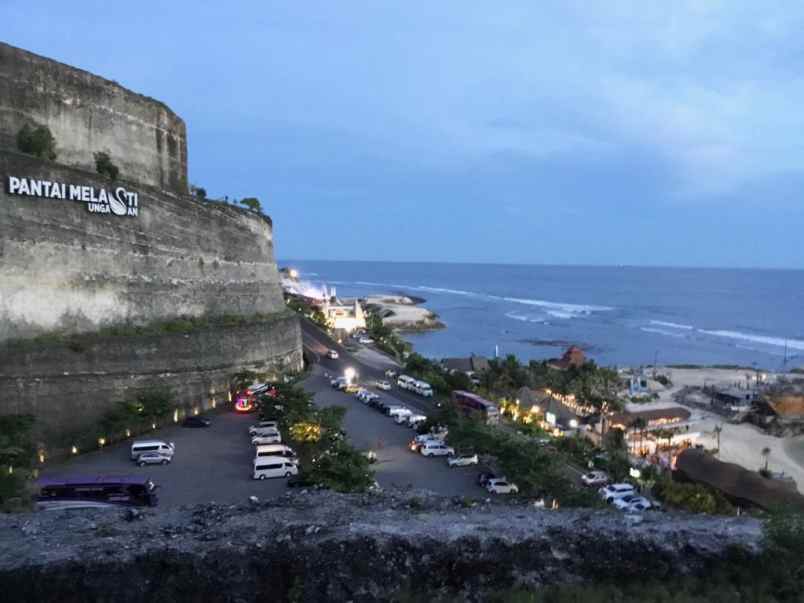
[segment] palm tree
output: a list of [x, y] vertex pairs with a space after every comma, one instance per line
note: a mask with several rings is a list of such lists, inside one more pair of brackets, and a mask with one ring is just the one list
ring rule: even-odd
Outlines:
[[768, 471], [768, 467], [769, 457], [771, 453], [771, 449], [769, 447], [765, 447], [761, 450], [761, 454], [764, 459], [765, 464], [764, 465], [764, 471], [766, 472]]

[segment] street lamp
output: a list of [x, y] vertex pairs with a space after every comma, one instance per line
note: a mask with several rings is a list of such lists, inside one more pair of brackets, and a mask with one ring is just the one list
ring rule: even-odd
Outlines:
[[347, 384], [352, 384], [354, 379], [356, 379], [357, 375], [355, 369], [351, 367], [347, 367], [344, 371], [344, 376], [347, 381]]

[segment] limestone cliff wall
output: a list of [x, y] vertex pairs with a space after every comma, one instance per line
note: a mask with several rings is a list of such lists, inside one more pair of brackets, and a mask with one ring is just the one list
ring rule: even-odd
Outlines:
[[[0, 298], [0, 341], [57, 330], [91, 331], [108, 324], [126, 321], [140, 323], [184, 315], [223, 314], [247, 315], [276, 312], [284, 307], [274, 256], [272, 226], [268, 218], [224, 204], [204, 202], [190, 196], [169, 194], [125, 181], [112, 183], [100, 176], [38, 160], [17, 153], [0, 151]], [[11, 177], [62, 183], [67, 193], [70, 184], [108, 190], [110, 195], [120, 186], [137, 194], [137, 216], [125, 216], [89, 212], [90, 202], [11, 194], [9, 181]]]
[[25, 123], [48, 125], [58, 143], [58, 163], [95, 171], [94, 153], [101, 151], [108, 153], [121, 170], [121, 175], [128, 180], [178, 192], [185, 192], [187, 188], [187, 144], [185, 123], [163, 103], [130, 91], [116, 83], [84, 71], [0, 42], [0, 148], [16, 149], [16, 134]]
[[36, 418], [36, 437], [56, 453], [78, 434], [93, 426], [120, 400], [133, 398], [137, 391], [156, 384], [170, 386], [175, 393], [175, 406], [209, 408], [213, 399], [219, 404], [227, 399], [230, 376], [244, 369], [277, 374], [300, 371], [302, 367], [301, 335], [297, 317], [292, 312], [283, 311], [257, 320], [245, 320], [238, 326], [214, 326], [170, 333], [120, 336], [92, 335], [73, 338], [65, 342], [44, 342], [28, 341], [11, 346], [0, 346], [0, 414], [33, 414]]
[[671, 583], [686, 575], [707, 576], [722, 563], [740, 558], [747, 567], [761, 546], [761, 524], [754, 519], [677, 516], [655, 513], [632, 518], [612, 511], [540, 511], [525, 505], [482, 504], [467, 510], [459, 500], [427, 498], [419, 492], [407, 492], [408, 500], [386, 494], [378, 496], [343, 495], [324, 492], [292, 495], [271, 503], [235, 506], [207, 504], [189, 508], [135, 512], [45, 513], [0, 517], [0, 588], [12, 601], [116, 601], [229, 602], [248, 601], [363, 602], [384, 601], [490, 601], [511, 588], [532, 588], [546, 585], [592, 583], [605, 580], [620, 584], [650, 580]]

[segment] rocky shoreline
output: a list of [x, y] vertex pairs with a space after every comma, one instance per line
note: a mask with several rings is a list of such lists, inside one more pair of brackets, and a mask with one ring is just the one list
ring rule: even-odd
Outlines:
[[377, 295], [369, 296], [366, 300], [366, 307], [376, 313], [382, 320], [384, 325], [401, 332], [421, 332], [446, 328], [445, 324], [439, 320], [438, 314], [419, 306], [427, 300], [406, 295], [395, 294], [393, 295]]
[[203, 601], [386, 601], [401, 596], [456, 597], [460, 600], [481, 601], [489, 594], [516, 587], [652, 578], [670, 580], [682, 575], [700, 576], [736, 555], [756, 555], [761, 544], [761, 525], [754, 519], [661, 514], [628, 517], [610, 510], [537, 510], [533, 506], [440, 497], [427, 492], [387, 492], [380, 494], [346, 495], [317, 491], [300, 491], [269, 502], [247, 501], [242, 505], [218, 505], [214, 503], [157, 512], [120, 510], [25, 514], [0, 517], [0, 586], [10, 601]]

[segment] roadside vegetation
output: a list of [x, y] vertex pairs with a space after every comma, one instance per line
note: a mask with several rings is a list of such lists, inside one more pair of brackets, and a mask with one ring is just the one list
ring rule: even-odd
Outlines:
[[367, 331], [370, 338], [374, 340], [375, 344], [378, 348], [398, 361], [403, 362], [411, 356], [412, 348], [411, 344], [405, 340], [395, 331], [391, 328], [383, 324], [382, 318], [374, 312], [368, 310], [366, 319]]
[[26, 154], [34, 156], [38, 158], [52, 161], [57, 158], [56, 143], [55, 139], [50, 130], [47, 126], [39, 126], [33, 127], [26, 123], [18, 132], [16, 141], [18, 150]]
[[247, 316], [226, 314], [222, 315], [185, 316], [170, 319], [150, 322], [146, 324], [120, 323], [103, 327], [95, 331], [82, 333], [72, 333], [61, 331], [53, 331], [30, 338], [8, 340], [3, 344], [7, 349], [16, 351], [33, 350], [49, 345], [63, 345], [75, 353], [87, 352], [95, 340], [104, 338], [153, 336], [180, 333], [184, 334], [214, 328], [231, 328], [270, 323], [286, 316], [283, 312], [269, 314], [256, 314]]
[[316, 407], [312, 400], [313, 396], [296, 384], [277, 385], [275, 396], [262, 396], [260, 403], [260, 420], [275, 420], [279, 422], [281, 431], [288, 436], [289, 442], [297, 452], [300, 462], [300, 481], [306, 485], [327, 488], [341, 492], [364, 492], [374, 484], [374, 475], [367, 457], [348, 443], [342, 425], [346, 409], [338, 406], [323, 408]]
[[530, 438], [517, 433], [484, 424], [478, 421], [461, 416], [448, 405], [438, 415], [421, 426], [420, 433], [426, 433], [436, 425], [445, 425], [449, 430], [447, 442], [458, 451], [468, 451], [492, 457], [499, 471], [513, 481], [519, 488], [520, 494], [530, 498], [555, 500], [560, 506], [591, 507], [601, 506], [602, 502], [595, 496], [594, 490], [580, 488], [573, 483], [567, 471], [567, 465], [572, 461], [571, 454], [557, 448], [552, 442]]
[[113, 163], [109, 154], [104, 152], [96, 152], [94, 155], [96, 170], [98, 174], [106, 176], [111, 180], [117, 180], [120, 171], [118, 166]]
[[27, 509], [30, 498], [28, 491], [36, 449], [32, 437], [32, 430], [34, 423], [34, 417], [30, 415], [9, 415], [0, 417], [0, 511], [10, 511]]

